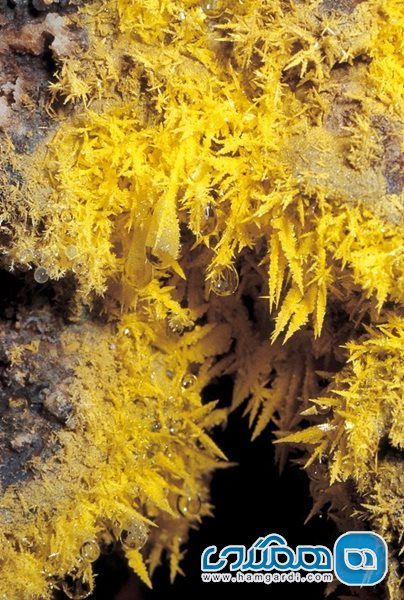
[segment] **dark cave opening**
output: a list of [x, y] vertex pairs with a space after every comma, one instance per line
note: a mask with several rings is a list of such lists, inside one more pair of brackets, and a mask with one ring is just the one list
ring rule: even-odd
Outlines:
[[[94, 567], [98, 574], [96, 588], [91, 600], [157, 600], [168, 597], [180, 599], [196, 595], [208, 594], [212, 598], [234, 593], [234, 585], [241, 586], [242, 593], [250, 593], [255, 600], [303, 594], [313, 600], [323, 600], [325, 584], [275, 584], [255, 583], [231, 584], [205, 583], [201, 582], [200, 557], [205, 547], [214, 544], [219, 549], [229, 544], [245, 544], [248, 548], [258, 537], [273, 533], [279, 533], [285, 537], [292, 548], [300, 544], [321, 544], [331, 548], [339, 534], [335, 524], [322, 512], [303, 525], [312, 505], [309, 489], [309, 480], [305, 472], [297, 466], [289, 464], [281, 475], [275, 463], [275, 449], [271, 442], [273, 436], [269, 427], [253, 443], [247, 421], [242, 415], [242, 408], [230, 415], [226, 429], [216, 428], [212, 436], [229, 460], [239, 465], [215, 472], [211, 486], [211, 499], [215, 509], [213, 518], [205, 518], [198, 530], [191, 530], [182, 567], [186, 577], [178, 576], [172, 585], [169, 580], [169, 571], [167, 563], [158, 568], [153, 577], [153, 590], [148, 590], [127, 568], [123, 555], [118, 553], [102, 557]], [[224, 377], [204, 390], [206, 401], [220, 397], [224, 406], [230, 403], [232, 388], [231, 377]]]

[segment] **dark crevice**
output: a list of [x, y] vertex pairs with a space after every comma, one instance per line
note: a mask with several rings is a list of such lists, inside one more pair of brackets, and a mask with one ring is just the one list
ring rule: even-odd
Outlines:
[[50, 46], [53, 42], [55, 38], [52, 34], [45, 32], [43, 35], [45, 42], [45, 49], [42, 57], [45, 67], [49, 74], [51, 80], [53, 79], [57, 70], [57, 66], [55, 62], [54, 56]]

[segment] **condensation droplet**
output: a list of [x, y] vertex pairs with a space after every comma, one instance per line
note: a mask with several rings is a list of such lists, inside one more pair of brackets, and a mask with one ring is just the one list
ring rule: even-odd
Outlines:
[[208, 17], [212, 18], [216, 18], [220, 16], [224, 12], [225, 8], [225, 4], [224, 0], [201, 0], [201, 7], [203, 11]]
[[64, 251], [65, 252], [65, 256], [70, 260], [72, 260], [77, 256], [78, 252], [76, 246], [70, 245], [66, 247]]
[[194, 516], [198, 515], [201, 509], [201, 501], [199, 496], [194, 496], [196, 497], [190, 496], [180, 495], [177, 499], [177, 508], [179, 513], [184, 516]]
[[34, 272], [34, 279], [37, 283], [42, 284], [46, 283], [49, 279], [49, 277], [47, 269], [43, 267], [37, 267]]
[[133, 521], [127, 529], [123, 530], [120, 536], [120, 540], [123, 546], [127, 548], [134, 548], [140, 550], [146, 543], [148, 539], [149, 533], [148, 529], [144, 523], [140, 521]]
[[322, 472], [318, 465], [314, 466], [308, 471], [309, 477], [312, 481], [318, 481], [320, 480], [322, 476]]
[[216, 212], [212, 204], [207, 204], [204, 209], [202, 221], [201, 226], [201, 231], [202, 235], [206, 235], [211, 234], [214, 230], [216, 226], [217, 222]]
[[201, 180], [204, 170], [203, 172], [203, 167], [202, 165], [198, 165], [190, 172], [188, 177], [189, 181], [194, 182]]
[[184, 326], [178, 318], [174, 317], [168, 321], [168, 327], [171, 333], [178, 334], [178, 335], [182, 334], [184, 330]]
[[169, 419], [167, 423], [167, 427], [170, 434], [170, 435], [174, 435], [178, 433], [179, 427], [179, 422], [173, 419]]
[[100, 554], [100, 549], [99, 545], [96, 540], [91, 539], [85, 541], [82, 546], [80, 552], [82, 557], [86, 560], [93, 562], [99, 558]]
[[326, 414], [330, 412], [331, 408], [331, 406], [329, 405], [316, 405], [318, 415], [319, 414]]
[[146, 258], [148, 262], [152, 265], [157, 268], [161, 268], [163, 266], [161, 260], [158, 256], [153, 253], [153, 249], [147, 245], [146, 250]]
[[67, 576], [62, 586], [63, 591], [69, 599], [74, 600], [81, 600], [90, 596], [92, 590], [89, 582], [84, 581], [80, 578], [75, 578], [71, 575], [67, 575]]
[[131, 336], [131, 332], [129, 328], [125, 328], [123, 331], [123, 333], [126, 337], [130, 337]]
[[190, 373], [184, 375], [181, 381], [181, 387], [184, 389], [188, 389], [194, 386], [197, 380], [196, 376]]
[[237, 289], [239, 284], [239, 276], [237, 271], [233, 265], [223, 268], [220, 272], [214, 273], [210, 281], [210, 290], [214, 292], [217, 296], [229, 296], [234, 293]]
[[161, 430], [161, 422], [159, 420], [155, 420], [152, 424], [150, 429], [151, 429], [152, 432], [157, 432]]

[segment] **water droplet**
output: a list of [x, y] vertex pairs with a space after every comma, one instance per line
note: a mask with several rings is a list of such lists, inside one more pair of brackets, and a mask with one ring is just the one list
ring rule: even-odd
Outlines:
[[163, 264], [162, 265], [162, 260], [155, 254], [153, 253], [153, 249], [147, 245], [146, 250], [146, 258], [148, 262], [152, 265], [157, 268], [162, 268]]
[[202, 179], [203, 174], [204, 170], [202, 165], [197, 165], [189, 174], [188, 179], [192, 182], [196, 182]]
[[90, 596], [91, 592], [91, 587], [90, 583], [80, 578], [76, 579], [71, 575], [67, 575], [65, 580], [62, 586], [63, 591], [69, 599], [74, 600], [81, 600]]
[[179, 427], [179, 422], [173, 419], [169, 419], [167, 423], [167, 427], [170, 434], [170, 435], [174, 435], [178, 433]]
[[210, 290], [214, 292], [217, 296], [228, 296], [232, 294], [237, 290], [239, 283], [239, 276], [237, 271], [233, 265], [228, 267], [224, 267], [220, 272], [214, 273], [210, 281]]
[[208, 17], [212, 18], [216, 18], [220, 16], [224, 12], [225, 8], [225, 4], [224, 0], [201, 0], [201, 6], [203, 11]]
[[329, 405], [319, 405], [317, 404], [316, 406], [318, 414], [326, 414], [330, 412], [331, 408], [331, 406]]
[[313, 481], [318, 482], [322, 479], [323, 473], [322, 468], [318, 465], [312, 465], [309, 470], [308, 472], [309, 478]]
[[207, 204], [204, 209], [203, 213], [203, 217], [201, 225], [201, 231], [202, 235], [206, 235], [211, 234], [214, 230], [216, 226], [217, 222], [217, 218], [215, 210], [213, 204]]
[[100, 548], [96, 540], [90, 539], [84, 542], [82, 546], [80, 551], [83, 558], [88, 561], [93, 562], [99, 558], [100, 554]]
[[155, 420], [152, 424], [150, 430], [153, 432], [157, 432], [161, 430], [161, 422], [159, 420]]
[[184, 330], [184, 326], [180, 320], [176, 317], [172, 317], [168, 322], [168, 327], [171, 333], [178, 334], [178, 335], [182, 334]]
[[177, 499], [177, 508], [179, 513], [184, 516], [190, 516], [190, 517], [198, 515], [200, 511], [201, 507], [201, 501], [199, 496], [194, 496], [196, 497], [190, 496], [180, 495]]
[[129, 328], [125, 328], [123, 331], [123, 334], [128, 337], [132, 336], [131, 335], [131, 332]]
[[197, 378], [196, 376], [190, 373], [184, 375], [181, 381], [181, 387], [184, 389], [188, 389], [195, 385]]
[[78, 252], [76, 246], [70, 245], [66, 247], [64, 251], [66, 256], [69, 260], [72, 260], [77, 256]]
[[31, 269], [29, 263], [32, 259], [32, 257], [28, 258], [28, 256], [24, 255], [20, 255], [19, 257], [18, 266], [18, 270], [21, 272], [27, 272]]
[[37, 267], [34, 272], [34, 279], [37, 283], [42, 284], [46, 283], [48, 281], [49, 277], [47, 269], [43, 267]]
[[120, 540], [123, 546], [127, 548], [134, 548], [140, 550], [146, 543], [148, 539], [149, 533], [148, 529], [144, 523], [140, 521], [133, 521], [127, 529], [123, 530], [120, 536]]

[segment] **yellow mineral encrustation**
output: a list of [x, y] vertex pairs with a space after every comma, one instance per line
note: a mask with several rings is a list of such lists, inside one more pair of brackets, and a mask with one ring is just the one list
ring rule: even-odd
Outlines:
[[[389, 544], [390, 570], [385, 583], [387, 600], [400, 600], [400, 559], [404, 530], [404, 408], [403, 397], [404, 296], [403, 159], [402, 150], [404, 62], [402, 4], [397, 0], [164, 0], [99, 0], [72, 3], [72, 12], [45, 22], [53, 38], [55, 73], [48, 87], [47, 111], [49, 123], [35, 147], [21, 153], [14, 135], [3, 135], [0, 149], [2, 270], [31, 275], [35, 287], [69, 284], [68, 321], [50, 325], [46, 304], [1, 346], [12, 380], [23, 385], [25, 365], [41, 379], [41, 360], [49, 355], [58, 375], [41, 400], [59, 424], [48, 437], [49, 455], [31, 458], [31, 476], [10, 481], [0, 489], [0, 600], [47, 600], [57, 588], [74, 598], [85, 598], [93, 588], [92, 564], [111, 539], [122, 545], [130, 565], [147, 585], [164, 552], [168, 554], [172, 581], [179, 571], [188, 531], [210, 513], [209, 480], [213, 470], [226, 466], [226, 458], [209, 436], [210, 429], [225, 422], [229, 410], [201, 401], [202, 389], [217, 376], [234, 375], [233, 410], [244, 403], [254, 438], [272, 421], [276, 424], [276, 451], [282, 467], [292, 446], [300, 447], [302, 462], [310, 478], [315, 510], [330, 501], [330, 515], [343, 531], [345, 519], [355, 519], [382, 535]], [[63, 51], [69, 31], [81, 31], [82, 50]], [[15, 393], [7, 408], [21, 420], [29, 409]], [[28, 441], [13, 436], [15, 449]]]

